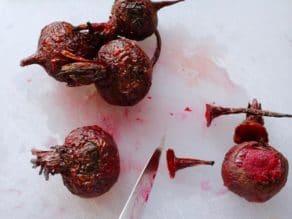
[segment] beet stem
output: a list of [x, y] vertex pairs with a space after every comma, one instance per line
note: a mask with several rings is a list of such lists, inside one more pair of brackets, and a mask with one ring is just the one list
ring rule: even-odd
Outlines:
[[155, 33], [157, 45], [153, 56], [151, 60], [152, 66], [153, 67], [157, 62], [160, 56], [161, 50], [161, 38], [160, 34], [158, 30], [155, 30]]
[[216, 163], [214, 161], [210, 161], [202, 160], [191, 158], [180, 158], [176, 157], [174, 152], [172, 149], [168, 149], [167, 152], [167, 162], [169, 173], [171, 178], [174, 178], [176, 173], [178, 170], [199, 165], [208, 165], [212, 166]]
[[60, 173], [61, 169], [60, 166], [61, 162], [61, 158], [60, 155], [57, 150], [43, 151], [35, 149], [32, 149], [31, 152], [33, 153], [31, 154], [36, 156], [36, 158], [30, 160], [33, 165], [33, 168], [36, 168], [40, 166], [39, 176], [40, 175], [43, 173], [44, 173], [45, 179], [48, 180], [49, 178], [49, 174], [53, 174]]
[[292, 115], [290, 114], [286, 114], [268, 111], [263, 110], [250, 106], [248, 106], [252, 108], [231, 108], [218, 106], [207, 104], [206, 105], [206, 111], [205, 115], [207, 122], [207, 124], [208, 128], [211, 124], [213, 119], [214, 119], [220, 116], [224, 115], [239, 114], [244, 113], [249, 115], [260, 116], [272, 117], [283, 118], [292, 118]]
[[157, 11], [161, 9], [162, 8], [176, 4], [185, 0], [177, 0], [175, 1], [166, 1], [156, 2], [152, 2], [152, 3], [154, 7]]
[[213, 166], [215, 162], [213, 161], [209, 161], [196, 159], [190, 158], [176, 158], [175, 163], [176, 161], [176, 166], [177, 170], [189, 167], [200, 165], [209, 165]]

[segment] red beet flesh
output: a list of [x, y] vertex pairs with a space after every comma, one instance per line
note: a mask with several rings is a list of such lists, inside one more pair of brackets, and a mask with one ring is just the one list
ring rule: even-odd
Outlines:
[[190, 158], [178, 158], [176, 157], [174, 152], [172, 149], [168, 149], [166, 155], [167, 164], [170, 177], [173, 178], [175, 177], [176, 173], [176, 171], [189, 167], [200, 165], [214, 165], [215, 162], [213, 161], [207, 161]]
[[61, 53], [64, 51], [69, 51], [75, 55], [86, 58], [91, 58], [95, 56], [98, 49], [102, 43], [95, 34], [86, 33], [82, 33], [78, 31], [75, 31], [72, 25], [66, 22], [54, 22], [44, 27], [41, 32], [38, 44], [37, 52], [33, 55], [21, 61], [21, 66], [24, 66], [34, 64], [38, 64], [42, 66], [47, 72], [50, 76], [54, 77], [58, 80], [55, 76], [61, 69], [66, 64], [74, 62], [75, 61], [65, 56]]
[[118, 149], [112, 137], [98, 126], [88, 126], [73, 130], [65, 139], [64, 145], [51, 147], [50, 151], [44, 151], [33, 149], [32, 152], [36, 157], [32, 162], [35, 168], [41, 166], [40, 175], [43, 171], [47, 180], [50, 174], [61, 174], [63, 179], [64, 184], [69, 190], [73, 194], [86, 198], [100, 196], [109, 190], [116, 182], [118, 178], [120, 170], [120, 165]]
[[269, 145], [263, 145], [258, 142], [253, 141], [251, 142], [245, 142], [232, 147], [225, 156], [222, 166], [222, 175], [225, 186], [231, 191], [251, 202], [264, 202], [270, 199], [282, 189], [287, 181], [288, 171], [288, 161], [282, 154]]

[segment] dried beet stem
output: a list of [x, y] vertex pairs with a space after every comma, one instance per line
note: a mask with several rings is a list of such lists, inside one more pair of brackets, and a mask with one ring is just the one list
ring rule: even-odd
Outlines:
[[154, 54], [151, 60], [152, 66], [153, 67], [156, 63], [158, 60], [160, 56], [161, 50], [161, 38], [160, 34], [158, 30], [156, 30], [155, 33], [156, 40], [157, 44]]
[[207, 104], [206, 105], [206, 111], [205, 115], [207, 123], [207, 127], [209, 127], [211, 124], [213, 119], [223, 115], [242, 114], [242, 113], [250, 115], [259, 116], [273, 117], [282, 118], [292, 118], [292, 115], [290, 114], [286, 114], [268, 111], [258, 109], [250, 108], [231, 108], [218, 106]]
[[178, 0], [174, 1], [166, 1], [156, 2], [152, 2], [153, 5], [156, 10], [157, 11], [165, 7], [167, 7], [178, 3], [183, 1], [185, 0]]
[[41, 55], [40, 55], [36, 53], [37, 54], [34, 54], [24, 59], [20, 62], [20, 66], [24, 67], [25, 66], [35, 64], [42, 64], [44, 60], [42, 59]]
[[166, 155], [167, 163], [170, 177], [173, 178], [175, 177], [176, 171], [189, 167], [191, 167], [199, 165], [208, 165], [212, 166], [216, 163], [214, 161], [210, 161], [202, 160], [191, 158], [179, 158], [177, 157], [172, 149], [168, 149]]

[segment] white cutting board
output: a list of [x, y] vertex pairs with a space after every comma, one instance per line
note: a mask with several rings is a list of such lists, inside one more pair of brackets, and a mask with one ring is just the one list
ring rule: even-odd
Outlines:
[[[29, 218], [108, 219], [117, 218], [141, 169], [163, 135], [166, 135], [166, 147], [173, 147], [179, 156], [191, 156], [203, 159], [212, 159], [216, 161], [215, 167], [200, 167], [187, 169], [178, 173], [176, 179], [170, 180], [166, 169], [165, 154], [163, 154], [160, 169], [143, 218], [174, 219], [180, 218], [249, 219], [290, 219], [292, 215], [292, 177], [291, 173], [284, 189], [271, 200], [263, 204], [249, 203], [226, 190], [222, 184], [220, 168], [225, 153], [232, 145], [233, 128], [243, 119], [243, 115], [233, 116], [217, 119], [209, 130], [205, 126], [204, 115], [204, 103], [209, 102], [233, 106], [246, 106], [248, 101], [257, 96], [265, 109], [283, 112], [292, 113], [291, 88], [292, 74], [292, 0], [243, 0], [239, 1], [225, 0], [190, 0], [159, 12], [159, 27], [163, 42], [161, 58], [154, 70], [152, 88], [147, 98], [135, 107], [124, 108], [107, 105], [97, 94], [93, 86], [74, 88], [68, 88], [64, 85], [53, 80], [38, 65], [20, 69], [18, 61], [35, 51], [40, 30], [44, 25], [57, 20], [66, 20], [74, 24], [89, 21], [106, 21], [113, 1], [105, 0], [71, 1], [46, 0], [41, 1], [29, 0], [0, 1], [0, 53], [1, 67], [0, 94], [1, 98], [0, 119], [1, 132], [0, 139], [0, 218]], [[63, 185], [60, 176], [52, 176], [48, 182], [34, 170], [29, 162], [31, 158], [30, 149], [36, 147], [46, 149], [49, 145], [61, 144], [65, 136], [74, 128], [93, 124], [98, 124], [114, 136], [119, 147], [121, 159], [121, 175], [114, 187], [106, 194], [98, 198], [84, 199], [71, 195]], [[266, 126], [270, 133], [270, 142], [292, 162], [292, 121], [287, 119], [266, 119]], [[155, 42], [153, 37], [140, 45], [151, 55]], [[186, 107], [192, 108], [192, 112], [185, 112]]]

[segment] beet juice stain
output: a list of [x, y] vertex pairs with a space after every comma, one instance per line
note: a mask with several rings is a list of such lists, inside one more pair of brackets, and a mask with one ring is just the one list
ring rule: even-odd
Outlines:
[[206, 114], [207, 126], [211, 125], [213, 119], [222, 115], [226, 115], [244, 113], [247, 115], [245, 120], [235, 128], [234, 137], [234, 142], [238, 144], [234, 146], [226, 153], [222, 166], [222, 177], [225, 185], [229, 190], [251, 202], [264, 202], [269, 200], [283, 188], [287, 180], [289, 166], [287, 160], [284, 155], [277, 151], [273, 146], [269, 145], [268, 133], [264, 125], [264, 121], [262, 116], [277, 117], [292, 117], [292, 115], [272, 112], [262, 110], [261, 106], [256, 99], [250, 105], [249, 103], [248, 108], [229, 108], [206, 104]]
[[109, 190], [116, 182], [118, 178], [120, 170], [120, 163], [118, 149], [116, 144], [112, 136], [97, 126], [85, 126], [87, 127], [78, 128], [72, 131], [65, 139], [64, 144], [51, 147], [51, 150], [45, 151], [33, 149], [31, 153], [37, 157], [31, 161], [34, 165], [34, 169], [39, 166], [41, 167], [39, 174], [44, 173], [46, 180], [50, 179], [48, 175], [61, 174], [65, 185], [71, 193], [86, 198], [100, 196]]
[[[94, 60], [82, 60], [76, 57], [76, 62], [67, 66], [63, 66], [60, 72], [57, 76], [60, 81], [66, 82], [70, 81], [70, 85], [76, 86], [79, 82], [80, 69], [87, 73], [92, 71], [91, 77], [96, 74], [95, 84], [101, 96], [109, 103], [113, 105], [126, 106], [131, 106], [136, 104], [146, 96], [152, 84], [152, 78], [153, 68], [159, 57], [161, 49], [161, 40], [158, 31], [156, 31], [157, 46], [153, 56], [150, 60], [146, 53], [133, 41], [124, 38], [111, 41], [108, 43], [102, 46]], [[106, 69], [101, 77], [99, 70], [103, 67], [99, 67], [100, 63], [105, 64]], [[74, 54], [67, 54], [73, 58]], [[77, 81], [73, 81], [77, 78]]]

